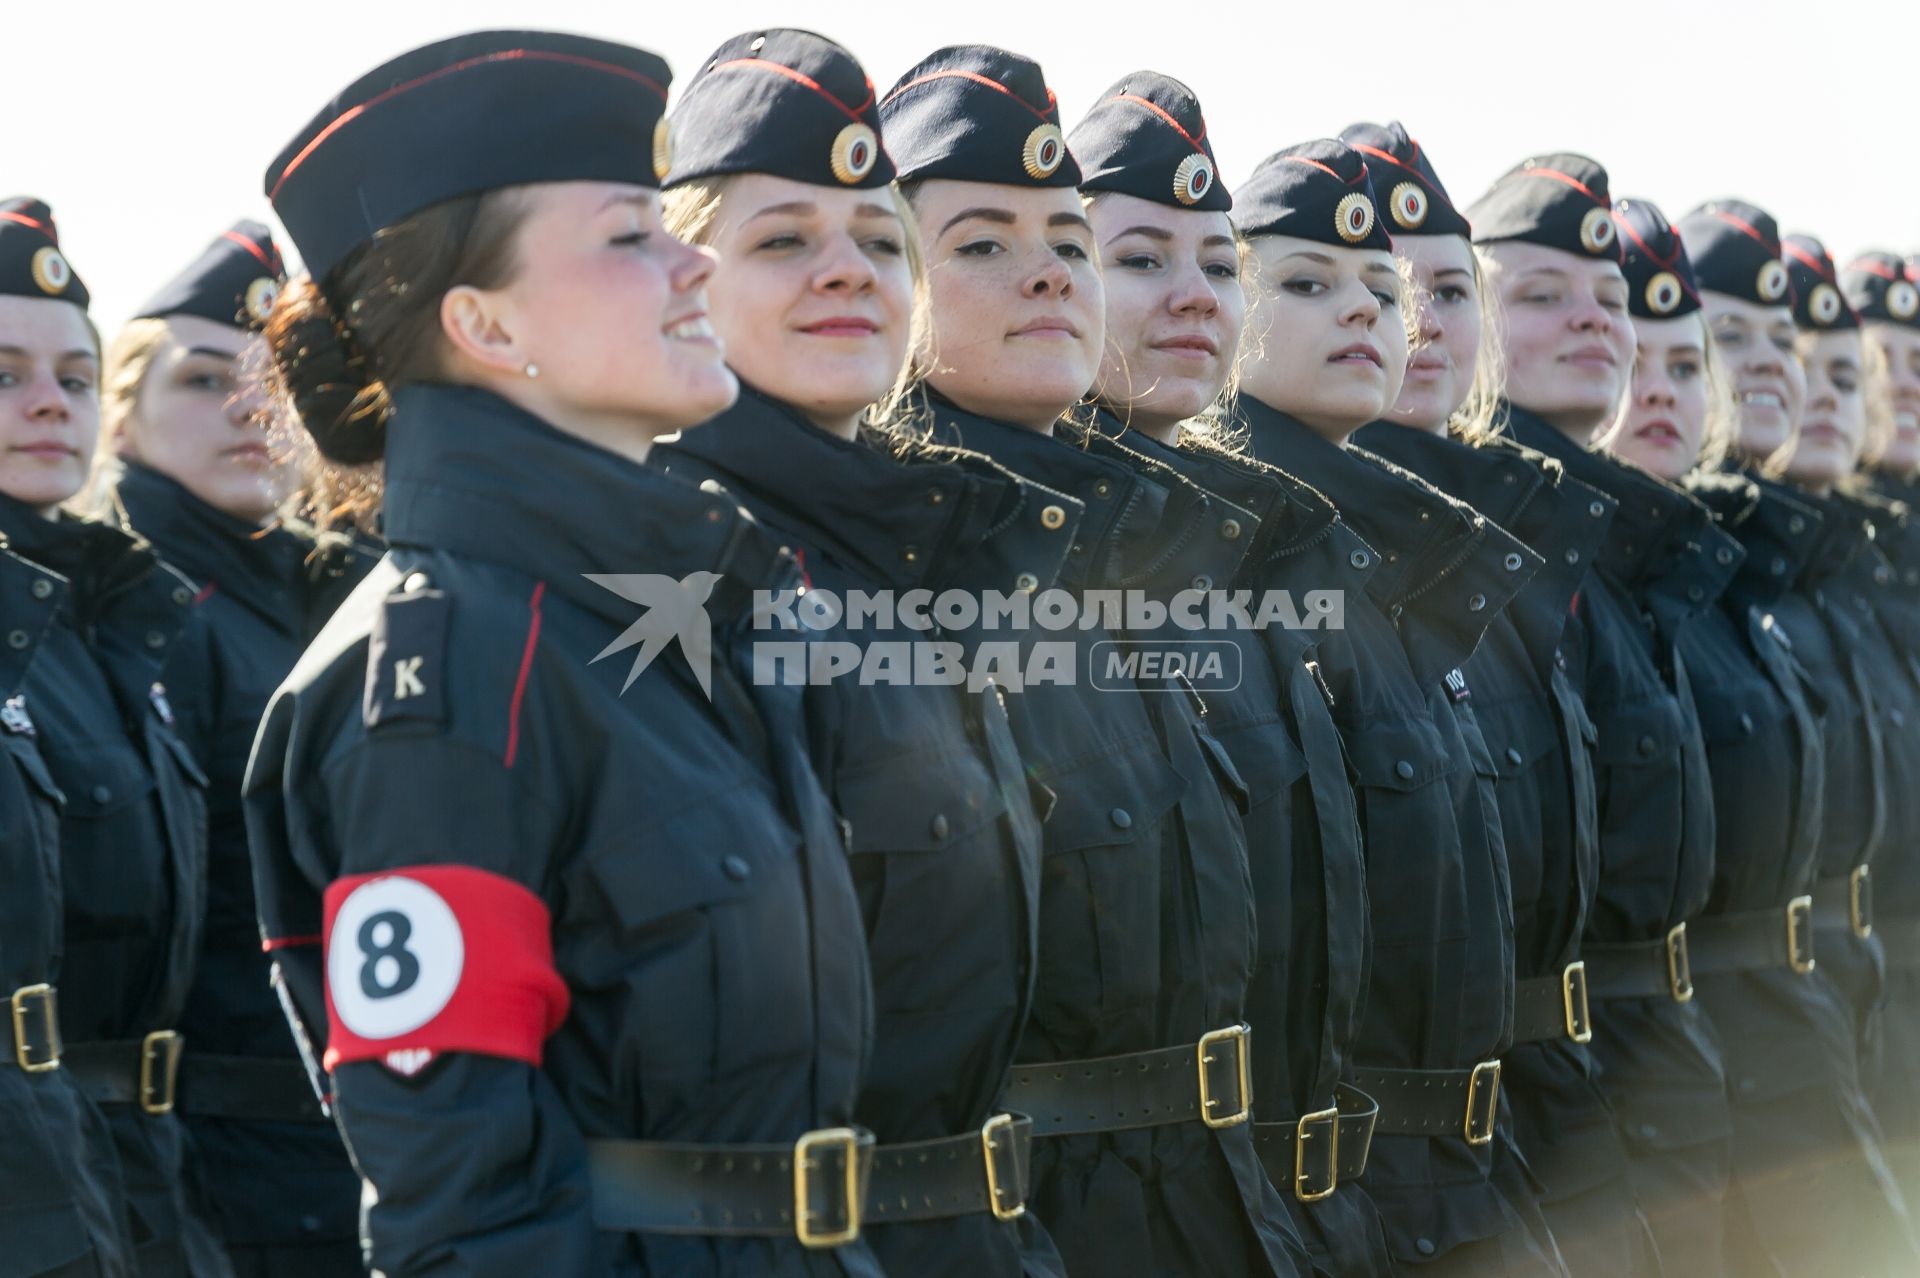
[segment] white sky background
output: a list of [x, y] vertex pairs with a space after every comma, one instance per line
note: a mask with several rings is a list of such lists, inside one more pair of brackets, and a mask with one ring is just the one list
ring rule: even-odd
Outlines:
[[236, 217], [267, 217], [260, 176], [280, 147], [340, 88], [387, 57], [428, 40], [486, 26], [572, 30], [655, 49], [684, 81], [721, 40], [758, 24], [810, 27], [841, 41], [862, 59], [880, 92], [935, 46], [970, 41], [998, 43], [1042, 62], [1070, 129], [1109, 83], [1143, 66], [1183, 79], [1199, 93], [1229, 187], [1267, 153], [1366, 120], [1402, 119], [1431, 154], [1453, 197], [1465, 207], [1510, 165], [1537, 151], [1581, 150], [1609, 167], [1615, 197], [1650, 197], [1675, 218], [1703, 199], [1738, 194], [1771, 210], [1786, 230], [1817, 233], [1841, 259], [1869, 246], [1920, 251], [1920, 3], [1915, 0], [1321, 0], [1317, 3], [1169, 0], [824, 3], [819, 0], [459, 0], [337, 0], [225, 4], [196, 0], [77, 5], [3, 0], [7, 53], [0, 81], [0, 194], [35, 194], [52, 204], [66, 251], [93, 293], [95, 317], [108, 332]]

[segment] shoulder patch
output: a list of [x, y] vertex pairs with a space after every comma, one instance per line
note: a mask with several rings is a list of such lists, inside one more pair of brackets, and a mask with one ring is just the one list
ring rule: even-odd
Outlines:
[[1470, 690], [1462, 669], [1457, 667], [1445, 673], [1444, 680], [1446, 692], [1451, 702], [1457, 704], [1470, 700]]
[[372, 728], [404, 720], [444, 723], [446, 718], [445, 682], [447, 634], [452, 602], [444, 591], [418, 587], [386, 598], [371, 633], [363, 711], [366, 726]]

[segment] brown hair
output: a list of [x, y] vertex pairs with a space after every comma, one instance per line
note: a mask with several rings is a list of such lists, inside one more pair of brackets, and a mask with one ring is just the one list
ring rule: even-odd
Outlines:
[[377, 232], [371, 241], [352, 251], [320, 284], [302, 275], [281, 292], [264, 329], [270, 357], [268, 389], [280, 417], [298, 421], [323, 459], [310, 468], [308, 507], [323, 526], [345, 516], [362, 519], [378, 507], [379, 481], [375, 464], [383, 458], [393, 387], [436, 377], [443, 367], [438, 307], [447, 291], [458, 286], [493, 288], [508, 282], [515, 270], [514, 237], [527, 211], [519, 188], [508, 187], [443, 201]]

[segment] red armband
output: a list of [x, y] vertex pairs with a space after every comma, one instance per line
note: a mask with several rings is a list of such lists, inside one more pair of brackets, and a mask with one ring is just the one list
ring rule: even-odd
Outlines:
[[332, 883], [324, 893], [324, 938], [329, 1039], [323, 1065], [330, 1071], [346, 1061], [424, 1059], [441, 1052], [475, 1053], [540, 1064], [544, 1042], [566, 1018], [570, 996], [554, 965], [549, 910], [533, 892], [502, 875], [466, 866], [434, 865], [346, 877]]

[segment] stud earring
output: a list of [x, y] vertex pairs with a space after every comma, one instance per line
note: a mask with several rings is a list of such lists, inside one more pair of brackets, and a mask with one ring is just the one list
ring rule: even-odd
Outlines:
[[539, 375], [538, 365], [530, 361], [525, 367], [525, 375], [530, 379], [536, 379]]

